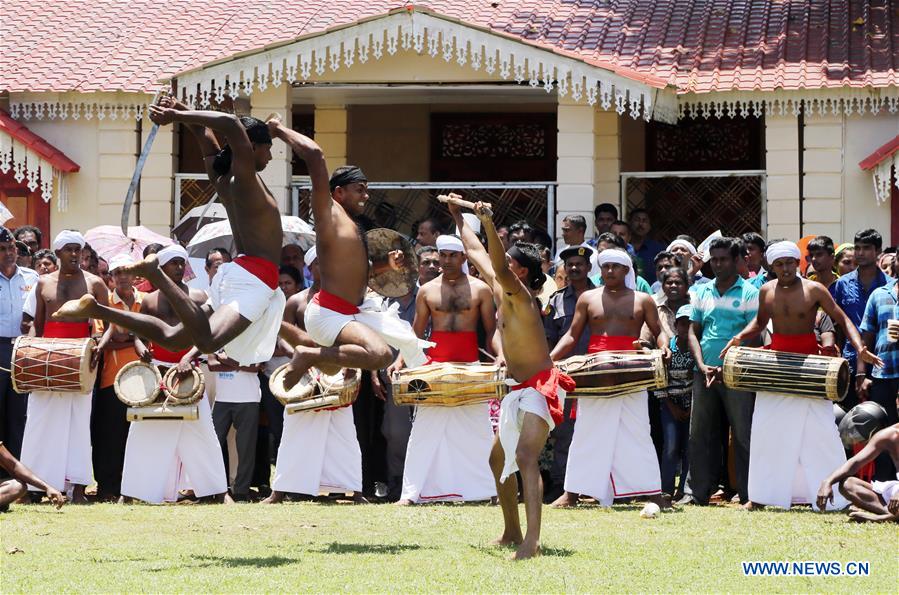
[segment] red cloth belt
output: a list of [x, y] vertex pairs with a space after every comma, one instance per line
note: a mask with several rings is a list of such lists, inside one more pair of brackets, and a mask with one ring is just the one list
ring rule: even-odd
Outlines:
[[430, 340], [436, 343], [436, 346], [430, 348], [427, 354], [429, 362], [475, 362], [479, 360], [479, 356], [477, 340], [477, 333], [473, 331], [456, 332], [450, 331], [432, 331]]
[[159, 361], [174, 364], [180, 363], [181, 359], [188, 353], [189, 349], [185, 349], [177, 352], [173, 352], [166, 349], [157, 344], [151, 344], [150, 348], [153, 358]]
[[588, 347], [588, 353], [594, 353], [604, 351], [635, 351], [634, 342], [638, 339], [635, 337], [623, 336], [591, 335]]
[[279, 285], [279, 270], [277, 265], [261, 257], [245, 255], [241, 255], [232, 261], [246, 270], [259, 279], [273, 290], [277, 289]]
[[811, 333], [796, 335], [788, 335], [772, 333], [769, 349], [774, 350], [794, 353], [818, 355], [820, 351], [815, 334]]
[[331, 310], [344, 315], [350, 315], [359, 313], [358, 307], [347, 301], [322, 289], [313, 296], [312, 302], [319, 305], [324, 308]]
[[552, 367], [537, 373], [521, 384], [513, 386], [511, 390], [520, 390], [526, 388], [533, 388], [545, 397], [551, 416], [556, 426], [563, 422], [564, 412], [558, 397], [558, 388], [560, 387], [565, 391], [571, 393], [576, 387], [575, 381], [568, 375], [560, 372], [558, 368]]
[[43, 336], [49, 338], [86, 338], [91, 336], [89, 322], [64, 322], [48, 320], [44, 325]]

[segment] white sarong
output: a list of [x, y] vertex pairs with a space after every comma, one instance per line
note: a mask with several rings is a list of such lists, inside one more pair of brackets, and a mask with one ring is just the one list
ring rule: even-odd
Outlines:
[[[498, 435], [504, 455], [504, 464], [499, 483], [504, 483], [508, 477], [519, 470], [516, 458], [516, 452], [525, 413], [529, 412], [538, 416], [548, 424], [550, 432], [555, 426], [545, 396], [531, 386], [511, 391], [502, 400], [500, 406], [500, 417]], [[565, 391], [558, 389], [558, 394], [560, 401], [564, 406]]]
[[[73, 485], [89, 485], [92, 480], [92, 468], [90, 426], [92, 399], [91, 393], [83, 394], [32, 392], [29, 396], [21, 455], [21, 462], [49, 485], [64, 493]], [[35, 486], [28, 486], [31, 491], [40, 491]]]
[[890, 501], [899, 491], [899, 472], [897, 472], [897, 480], [881, 481], [876, 480], [871, 483], [874, 491], [881, 496], [885, 505], [888, 505]]
[[242, 317], [250, 321], [251, 325], [224, 347], [225, 355], [245, 366], [268, 361], [274, 352], [286, 299], [280, 288], [272, 289], [241, 265], [232, 262], [221, 264], [210, 285], [210, 296], [206, 303], [214, 310], [224, 307], [230, 307]]
[[[791, 504], [801, 503], [810, 504], [817, 510], [816, 498], [819, 486], [829, 473], [847, 461], [834, 419], [833, 405], [829, 400], [777, 395], [769, 392], [757, 392], [751, 430], [748, 486], [748, 496], [751, 502], [790, 509]], [[835, 490], [833, 504], [828, 503], [827, 510], [839, 510], [848, 505], [847, 500]]]
[[577, 417], [568, 456], [564, 488], [568, 492], [593, 496], [601, 506], [611, 506], [615, 498], [621, 498], [661, 494], [661, 480], [658, 458], [651, 439], [646, 390], [614, 398], [578, 399]]
[[321, 493], [335, 493], [362, 492], [362, 469], [361, 452], [357, 437], [352, 407], [347, 406], [332, 410], [301, 412], [290, 414], [284, 413], [283, 430], [272, 489], [281, 492], [297, 493], [317, 496]]
[[121, 488], [121, 495], [152, 503], [173, 502], [177, 500], [178, 490], [189, 486], [197, 497], [202, 497], [225, 493], [228, 489], [222, 453], [212, 421], [211, 410], [205, 395], [197, 404], [199, 416], [197, 420], [144, 420], [131, 423], [126, 445]]
[[490, 417], [490, 403], [478, 403], [470, 405], [455, 407], [418, 407], [407, 446], [401, 498], [417, 502], [458, 501], [474, 501], [487, 500], [496, 495], [495, 481], [488, 461], [494, 438]]
[[407, 367], [419, 367], [428, 362], [423, 350], [434, 346], [435, 343], [418, 338], [409, 323], [399, 318], [398, 312], [399, 306], [397, 302], [385, 308], [385, 302], [376, 298], [367, 298], [358, 308], [360, 312], [353, 314], [344, 314], [322, 307], [316, 300], [309, 303], [303, 316], [307, 332], [316, 343], [325, 347], [333, 346], [341, 330], [350, 322], [357, 321], [367, 326], [380, 336], [387, 344], [400, 352]]

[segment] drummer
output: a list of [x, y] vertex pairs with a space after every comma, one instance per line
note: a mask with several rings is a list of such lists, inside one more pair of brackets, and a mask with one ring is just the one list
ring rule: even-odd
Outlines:
[[[846, 459], [834, 420], [832, 403], [825, 399], [803, 398], [776, 394], [777, 378], [772, 378], [772, 392], [757, 392], [751, 430], [748, 494], [750, 500], [744, 507], [751, 510], [762, 505], [773, 505], [788, 509], [794, 503], [810, 504], [817, 509], [816, 497], [818, 488], [831, 470], [843, 464]], [[860, 362], [883, 366], [881, 359], [868, 351], [857, 329], [822, 284], [802, 278], [798, 273], [800, 250], [794, 242], [782, 241], [770, 244], [764, 256], [777, 278], [762, 285], [759, 295], [759, 309], [755, 318], [728, 342], [721, 354], [722, 359], [728, 349], [760, 334], [770, 320], [773, 325], [771, 350], [805, 354], [820, 354], [813, 326], [818, 308], [823, 309], [843, 331], [857, 351]], [[830, 509], [840, 509], [848, 504], [840, 495], [827, 504]]]
[[[315, 411], [302, 411], [291, 414], [283, 413], [283, 428], [272, 485], [273, 491], [262, 503], [275, 504], [283, 501], [287, 493], [296, 493], [314, 497], [323, 492], [352, 493], [355, 503], [366, 503], [362, 493], [362, 456], [356, 432], [352, 405]], [[292, 354], [295, 345], [315, 345], [305, 332], [304, 316], [307, 306], [320, 289], [320, 273], [316, 247], [312, 246], [304, 255], [305, 263], [314, 277], [312, 286], [291, 297], [285, 308], [280, 343], [288, 354]]]
[[[36, 391], [30, 394], [22, 448], [22, 462], [55, 489], [64, 492], [72, 488], [72, 504], [87, 503], [83, 490], [92, 480], [90, 429], [92, 394], [53, 393]], [[50, 316], [66, 301], [89, 293], [102, 305], [108, 304], [108, 289], [101, 278], [80, 269], [80, 256], [85, 243], [84, 237], [78, 231], [64, 230], [57, 235], [52, 245], [61, 266], [58, 271], [40, 277], [36, 289], [37, 299], [34, 324], [35, 336], [66, 338], [88, 338], [91, 334], [91, 326], [85, 318], [67, 323], [50, 320]], [[91, 366], [96, 367], [99, 351], [94, 349]], [[29, 486], [36, 492], [36, 486]]]
[[[222, 502], [227, 500], [227, 484], [222, 453], [213, 425], [210, 407], [205, 396], [197, 403], [199, 416], [197, 420], [144, 420], [131, 423], [126, 445], [121, 487], [122, 501], [133, 498], [152, 503], [172, 502], [177, 500], [177, 490], [185, 472], [189, 476], [190, 486], [196, 496]], [[201, 290], [189, 288], [183, 279], [188, 255], [182, 246], [172, 245], [158, 252], [157, 256], [162, 272], [195, 303], [201, 304], [206, 301], [206, 294]], [[169, 368], [180, 363], [187, 369], [198, 354], [196, 348], [173, 353], [156, 344], [151, 343], [138, 354], [146, 361], [152, 361], [163, 373]], [[161, 291], [155, 290], [144, 297], [140, 307], [141, 313], [156, 317], [167, 324], [177, 324], [178, 316], [168, 299]]]
[[[651, 439], [646, 390], [642, 390], [623, 396], [605, 399], [579, 399], [577, 421], [569, 451], [565, 482], [565, 493], [552, 504], [556, 507], [571, 507], [578, 503], [578, 494], [589, 494], [604, 506], [610, 506], [616, 498], [645, 497], [663, 507], [671, 505], [662, 495], [659, 462]], [[589, 323], [590, 341], [587, 353], [607, 351], [633, 351], [639, 344], [639, 336], [644, 323], [655, 338], [659, 349], [668, 354], [668, 333], [661, 326], [655, 302], [649, 295], [636, 291], [635, 274], [630, 256], [621, 249], [605, 249], [596, 258], [602, 274], [602, 286], [582, 294], [577, 303], [571, 327], [552, 351], [551, 356], [556, 361], [570, 355]]]
[[[455, 407], [417, 407], [406, 453], [402, 493], [399, 505], [428, 502], [488, 500], [496, 495], [495, 482], [488, 462], [494, 437], [490, 418], [490, 402], [484, 402]], [[461, 239], [453, 235], [444, 234], [437, 237], [436, 244], [442, 273], [435, 279], [423, 285], [418, 291], [413, 329], [423, 339], [430, 324], [431, 329], [430, 340], [436, 343], [427, 353], [430, 362], [476, 363], [479, 359], [477, 330], [479, 321], [485, 330], [487, 348], [492, 354], [496, 324], [496, 312], [491, 291], [487, 284], [462, 272], [467, 257]], [[395, 367], [402, 367], [401, 355]]]

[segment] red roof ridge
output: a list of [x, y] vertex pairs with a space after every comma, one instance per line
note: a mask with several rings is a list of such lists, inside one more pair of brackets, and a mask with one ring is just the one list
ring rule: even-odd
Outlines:
[[899, 135], [898, 135], [880, 147], [859, 163], [859, 167], [864, 170], [870, 170], [898, 151], [899, 151]]
[[56, 169], [68, 173], [80, 171], [80, 166], [68, 157], [60, 150], [16, 120], [7, 112], [0, 108], [0, 131], [5, 132], [47, 161]]

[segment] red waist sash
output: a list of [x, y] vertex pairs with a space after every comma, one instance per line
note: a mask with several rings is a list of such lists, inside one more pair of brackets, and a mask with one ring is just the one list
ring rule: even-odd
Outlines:
[[49, 320], [44, 324], [43, 336], [49, 338], [86, 338], [91, 336], [89, 322], [66, 322]]
[[513, 386], [511, 390], [520, 390], [526, 388], [533, 388], [545, 397], [551, 416], [556, 426], [563, 422], [564, 412], [558, 397], [558, 388], [560, 387], [567, 392], [572, 392], [576, 387], [575, 381], [568, 375], [560, 372], [558, 368], [552, 367], [537, 373], [523, 383]]
[[313, 297], [312, 302], [319, 305], [323, 308], [331, 310], [344, 315], [350, 315], [359, 313], [358, 307], [340, 297], [321, 289]]
[[594, 353], [604, 351], [631, 351], [635, 350], [634, 343], [637, 339], [636, 337], [623, 336], [591, 335], [588, 347], [588, 353]]
[[430, 340], [437, 344], [428, 350], [427, 356], [430, 362], [475, 362], [479, 360], [479, 356], [477, 340], [477, 333], [473, 331], [460, 332], [444, 331], [432, 331]]
[[259, 279], [273, 290], [277, 289], [279, 285], [279, 270], [277, 265], [261, 257], [245, 255], [241, 255], [232, 261], [246, 270]]
[[170, 351], [157, 344], [151, 344], [150, 349], [154, 359], [163, 362], [175, 364], [180, 363], [181, 359], [188, 353], [189, 349], [185, 349], [177, 352]]
[[769, 349], [794, 353], [818, 355], [820, 352], [816, 337], [814, 333], [810, 333], [797, 335], [788, 335], [772, 333]]

